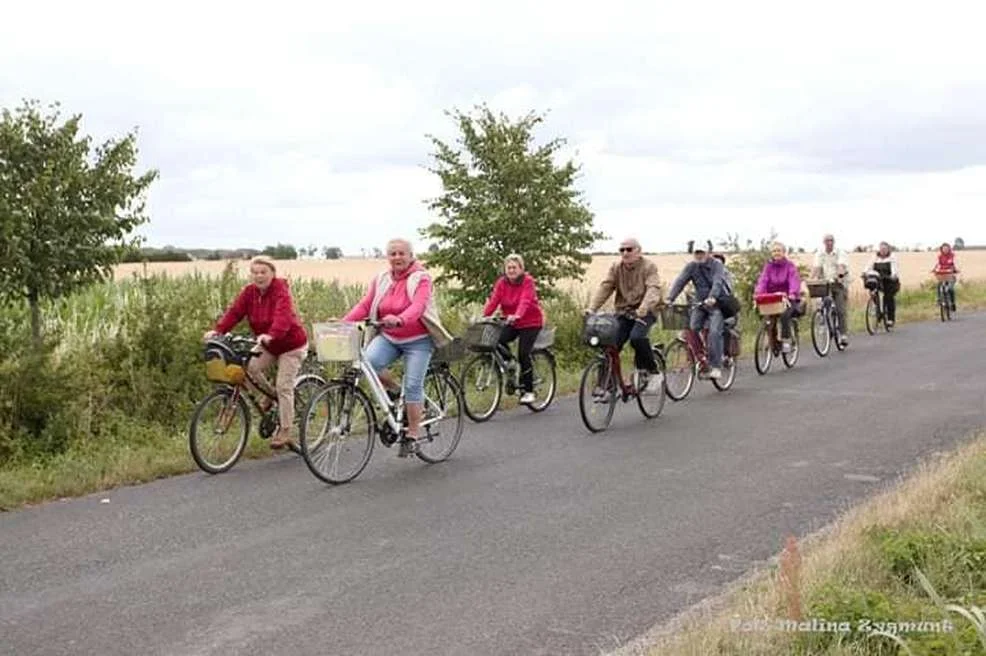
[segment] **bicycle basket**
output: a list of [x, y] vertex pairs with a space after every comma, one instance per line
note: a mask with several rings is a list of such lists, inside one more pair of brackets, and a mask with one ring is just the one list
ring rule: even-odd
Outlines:
[[602, 346], [617, 346], [620, 334], [620, 322], [615, 316], [609, 315], [592, 315], [587, 318], [583, 330], [583, 343], [592, 345], [593, 337], [598, 341], [593, 345]]
[[467, 346], [470, 350], [484, 352], [492, 351], [497, 347], [503, 328], [502, 324], [481, 320], [469, 326], [465, 332], [464, 339]]
[[690, 316], [691, 312], [689, 307], [685, 305], [669, 305], [662, 308], [660, 312], [662, 328], [666, 330], [681, 330], [689, 328], [690, 324]]
[[206, 379], [211, 382], [237, 385], [242, 383], [245, 379], [246, 374], [244, 366], [244, 358], [233, 350], [225, 341], [215, 340], [209, 340], [204, 349], [204, 355], [206, 374]]
[[361, 358], [361, 331], [358, 325], [340, 322], [332, 322], [330, 323], [312, 323], [313, 331], [316, 349], [316, 357], [321, 362], [358, 362]]
[[830, 285], [827, 281], [821, 280], [810, 280], [805, 282], [809, 293], [809, 297], [814, 298], [823, 298], [830, 295]]
[[759, 294], [754, 298], [759, 313], [764, 316], [770, 316], [782, 314], [786, 307], [786, 295], [782, 292]]
[[738, 357], [741, 353], [742, 336], [740, 331], [733, 328], [731, 328], [726, 330], [726, 341], [725, 345], [727, 354], [733, 357]]
[[869, 290], [877, 290], [880, 286], [880, 277], [878, 273], [873, 272], [869, 272], [864, 275], [864, 287]]
[[454, 337], [451, 341], [441, 347], [436, 348], [432, 355], [431, 362], [436, 363], [449, 363], [460, 360], [465, 356], [467, 349], [464, 340], [459, 337]]
[[555, 327], [543, 327], [539, 332], [534, 342], [532, 349], [535, 350], [545, 350], [549, 348], [554, 344], [555, 336]]

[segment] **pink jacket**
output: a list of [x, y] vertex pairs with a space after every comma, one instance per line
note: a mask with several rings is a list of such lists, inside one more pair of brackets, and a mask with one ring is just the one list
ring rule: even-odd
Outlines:
[[514, 315], [518, 317], [514, 325], [517, 329], [544, 327], [544, 318], [537, 295], [534, 278], [525, 272], [520, 282], [514, 283], [502, 275], [497, 281], [483, 311], [483, 316], [490, 316], [499, 306], [506, 316]]
[[[407, 287], [407, 279], [414, 271], [424, 271], [424, 267], [415, 260], [405, 271], [395, 277], [391, 272], [391, 284], [380, 299], [375, 320], [381, 320], [388, 315], [398, 316], [403, 322], [401, 326], [390, 328], [381, 328], [382, 334], [394, 342], [408, 342], [429, 335], [427, 328], [421, 320], [432, 294], [432, 282], [429, 275], [423, 276], [415, 291], [414, 298], [408, 298]], [[377, 281], [375, 277], [367, 292], [361, 300], [343, 317], [343, 321], [354, 322], [370, 318], [370, 312], [377, 293]]]

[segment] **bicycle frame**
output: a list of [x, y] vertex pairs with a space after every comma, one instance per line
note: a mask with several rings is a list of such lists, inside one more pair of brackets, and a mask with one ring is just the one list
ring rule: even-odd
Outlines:
[[615, 377], [619, 384], [621, 401], [625, 403], [639, 395], [639, 391], [632, 382], [628, 383], [624, 378], [622, 370], [622, 365], [620, 357], [620, 351], [615, 346], [607, 345], [602, 348], [602, 352], [597, 355], [597, 357], [608, 361], [610, 375]]

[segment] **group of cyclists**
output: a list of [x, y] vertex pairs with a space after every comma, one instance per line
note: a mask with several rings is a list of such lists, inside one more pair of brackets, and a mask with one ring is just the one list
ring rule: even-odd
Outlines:
[[[628, 341], [634, 351], [636, 369], [648, 373], [642, 394], [664, 394], [663, 379], [647, 336], [663, 305], [672, 304], [690, 282], [697, 300], [692, 307], [686, 336], [698, 358], [701, 378], [720, 379], [724, 352], [724, 321], [740, 312], [734, 281], [722, 253], [714, 253], [710, 239], [692, 239], [689, 250], [693, 257], [673, 281], [665, 300], [657, 265], [643, 255], [641, 244], [636, 238], [626, 238], [619, 245], [620, 258], [611, 265], [583, 313], [594, 314], [612, 297], [621, 328], [617, 348], [621, 351]], [[453, 337], [440, 320], [432, 276], [415, 256], [410, 240], [398, 238], [388, 241], [385, 252], [390, 267], [373, 277], [365, 294], [341, 319], [346, 322], [372, 321], [379, 324], [366, 347], [364, 356], [390, 394], [397, 396], [403, 391], [407, 417], [406, 439], [402, 440], [399, 455], [405, 457], [416, 452], [423, 413], [424, 380], [435, 349], [449, 344]], [[250, 262], [251, 278], [204, 340], [230, 331], [244, 318], [257, 339], [260, 356], [249, 360], [249, 376], [278, 400], [279, 428], [269, 444], [273, 449], [295, 446], [294, 380], [309, 349], [307, 333], [297, 313], [287, 280], [277, 277], [274, 260], [259, 255]], [[503, 274], [498, 278], [482, 311], [485, 318], [499, 311], [506, 322], [498, 340], [505, 346], [517, 340], [523, 405], [535, 402], [531, 350], [546, 321], [534, 278], [526, 271], [523, 256], [510, 253], [503, 262]], [[791, 348], [790, 319], [804, 313], [800, 275], [784, 244], [776, 242], [771, 245], [771, 257], [760, 273], [754, 293], [785, 293], [791, 301], [781, 317], [781, 343], [785, 352]], [[812, 278], [830, 283], [837, 316], [844, 328], [840, 338], [848, 345], [847, 313], [849, 264], [848, 253], [835, 247], [834, 235], [827, 234], [814, 256]], [[895, 322], [895, 296], [900, 288], [898, 262], [889, 244], [883, 241], [866, 269], [880, 277], [888, 326]], [[951, 246], [943, 243], [932, 272], [950, 277], [947, 300], [955, 311], [954, 276], [959, 273]], [[399, 358], [403, 358], [403, 374], [400, 385], [387, 369]], [[273, 391], [264, 373], [276, 363], [277, 376]], [[707, 350], [698, 333], [708, 328]], [[271, 398], [261, 410], [268, 411], [274, 402]]]

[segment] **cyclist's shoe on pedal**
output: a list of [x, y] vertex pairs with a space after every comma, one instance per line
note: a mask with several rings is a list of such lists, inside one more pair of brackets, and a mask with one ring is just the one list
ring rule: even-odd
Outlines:
[[721, 368], [715, 367], [709, 369], [708, 376], [709, 379], [713, 379], [717, 380], [722, 377], [722, 373]]
[[403, 438], [400, 443], [398, 453], [398, 457], [405, 458], [417, 454], [419, 446], [420, 439]]
[[536, 396], [531, 392], [526, 392], [519, 398], [519, 403], [523, 405], [528, 405], [534, 403], [536, 400]]
[[781, 349], [782, 353], [788, 354], [791, 353], [792, 349], [792, 345], [791, 345], [790, 341], [784, 341], [783, 340]]
[[839, 339], [840, 343], [844, 347], [849, 345], [849, 340], [848, 336], [844, 335], [841, 335]]
[[663, 386], [664, 378], [663, 373], [658, 372], [648, 374], [647, 381], [643, 391], [647, 394], [652, 395], [663, 394]]

